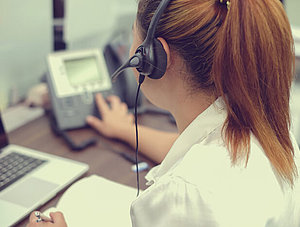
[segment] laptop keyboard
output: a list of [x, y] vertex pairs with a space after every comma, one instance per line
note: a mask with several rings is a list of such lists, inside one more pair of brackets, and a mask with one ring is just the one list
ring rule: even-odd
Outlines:
[[36, 168], [42, 164], [46, 162], [46, 160], [43, 160], [35, 158], [30, 157], [19, 153], [13, 152], [9, 154], [0, 159], [0, 191], [1, 191], [10, 185]]

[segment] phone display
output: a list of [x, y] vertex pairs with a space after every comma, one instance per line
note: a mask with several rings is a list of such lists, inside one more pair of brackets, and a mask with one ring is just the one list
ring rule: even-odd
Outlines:
[[66, 71], [67, 76], [71, 85], [76, 87], [77, 86], [94, 82], [101, 82], [103, 78], [102, 79], [103, 75], [101, 75], [98, 66], [96, 57], [92, 56], [93, 57], [89, 57], [77, 59], [65, 60], [64, 63]]

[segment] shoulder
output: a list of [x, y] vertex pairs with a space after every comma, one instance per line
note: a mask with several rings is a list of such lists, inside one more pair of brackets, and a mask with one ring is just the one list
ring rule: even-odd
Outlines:
[[[238, 222], [243, 220], [249, 220], [249, 216], [256, 219], [252, 226], [260, 226], [260, 223], [264, 223], [267, 219], [278, 215], [281, 206], [284, 202], [284, 197], [279, 183], [268, 160], [265, 156], [263, 151], [260, 146], [253, 141], [251, 144], [251, 151], [248, 164], [233, 165], [227, 148], [218, 144], [210, 144], [204, 145], [200, 144], [194, 145], [178, 165], [172, 172], [173, 176], [179, 177], [190, 184], [194, 185], [197, 189], [203, 200], [212, 210], [217, 219], [223, 223], [229, 222], [232, 227], [234, 220]], [[231, 215], [234, 214], [239, 214], [239, 218]], [[230, 220], [225, 220], [227, 216]]]
[[131, 210], [131, 216], [133, 227], [148, 227], [152, 226], [161, 227], [170, 226], [174, 227], [189, 226], [202, 226], [213, 227], [217, 226], [213, 212], [208, 205], [199, 191], [198, 187], [180, 176], [172, 175], [165, 175], [146, 190], [132, 203]]
[[[133, 202], [131, 212], [133, 223], [140, 227], [157, 226], [199, 226], [199, 222], [205, 226], [223, 226], [245, 226], [245, 219], [250, 224], [247, 226], [264, 226], [268, 219], [277, 215], [282, 203], [282, 192], [280, 187], [269, 163], [259, 145], [254, 140], [251, 144], [251, 155], [247, 167], [245, 165], [233, 166], [227, 148], [222, 144], [217, 142], [203, 143], [199, 143], [192, 146], [182, 159], [145, 191]], [[149, 225], [144, 223], [152, 223]]]
[[250, 146], [250, 153], [248, 161], [235, 164], [232, 163], [230, 153], [225, 144], [217, 142], [207, 144], [203, 143], [193, 145], [189, 151], [185, 155], [170, 172], [174, 175], [182, 178], [191, 183], [208, 189], [222, 186], [226, 187], [229, 183], [238, 188], [238, 185], [247, 183], [249, 187], [253, 188], [257, 187], [262, 192], [262, 188], [258, 185], [268, 183], [274, 187], [274, 184], [277, 188], [279, 185], [276, 176], [270, 163], [258, 141], [253, 137], [251, 137]]
[[216, 187], [215, 183], [220, 183], [220, 180], [226, 176], [232, 175], [233, 170], [229, 153], [225, 146], [217, 144], [194, 144], [191, 148], [182, 159], [176, 166], [172, 171], [172, 175], [180, 176], [182, 178], [191, 183], [202, 187], [200, 188], [205, 188]]

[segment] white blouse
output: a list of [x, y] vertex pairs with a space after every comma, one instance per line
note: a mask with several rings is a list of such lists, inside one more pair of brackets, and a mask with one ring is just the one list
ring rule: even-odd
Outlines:
[[[226, 111], [224, 101], [220, 98], [193, 121], [178, 138], [161, 164], [153, 168], [146, 176], [149, 187], [132, 203], [131, 210], [132, 227], [190, 227], [194, 226], [209, 227], [295, 227], [300, 227], [300, 212], [299, 205], [300, 201], [299, 180], [293, 190], [278, 180], [258, 141], [252, 136], [251, 141], [251, 147], [248, 165], [243, 164], [235, 166], [231, 164], [230, 156], [222, 138], [221, 130], [226, 117]], [[300, 168], [299, 159], [299, 150], [296, 142], [293, 138], [298, 168]]]

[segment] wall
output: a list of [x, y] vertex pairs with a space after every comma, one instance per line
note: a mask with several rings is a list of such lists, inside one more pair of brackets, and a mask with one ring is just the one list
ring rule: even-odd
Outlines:
[[[110, 33], [112, 29], [114, 29], [116, 25], [116, 22], [121, 15], [131, 14], [134, 15], [137, 7], [136, 0], [88, 0], [84, 1], [80, 0], [72, 0], [66, 2], [66, 39], [68, 43], [77, 41], [85, 37], [88, 37], [95, 34], [99, 34], [99, 32], [106, 33]], [[130, 28], [133, 25], [129, 24]]]
[[37, 83], [39, 79], [46, 69], [45, 56], [52, 49], [52, 13], [51, 9], [52, 5], [52, 0], [1, 0], [0, 3], [0, 107], [1, 109], [8, 104], [9, 99], [16, 100], [24, 95], [32, 84]]
[[295, 25], [300, 27], [300, 14], [299, 16], [300, 8], [300, 1], [298, 0], [285, 0], [285, 7], [291, 24], [294, 25]]

